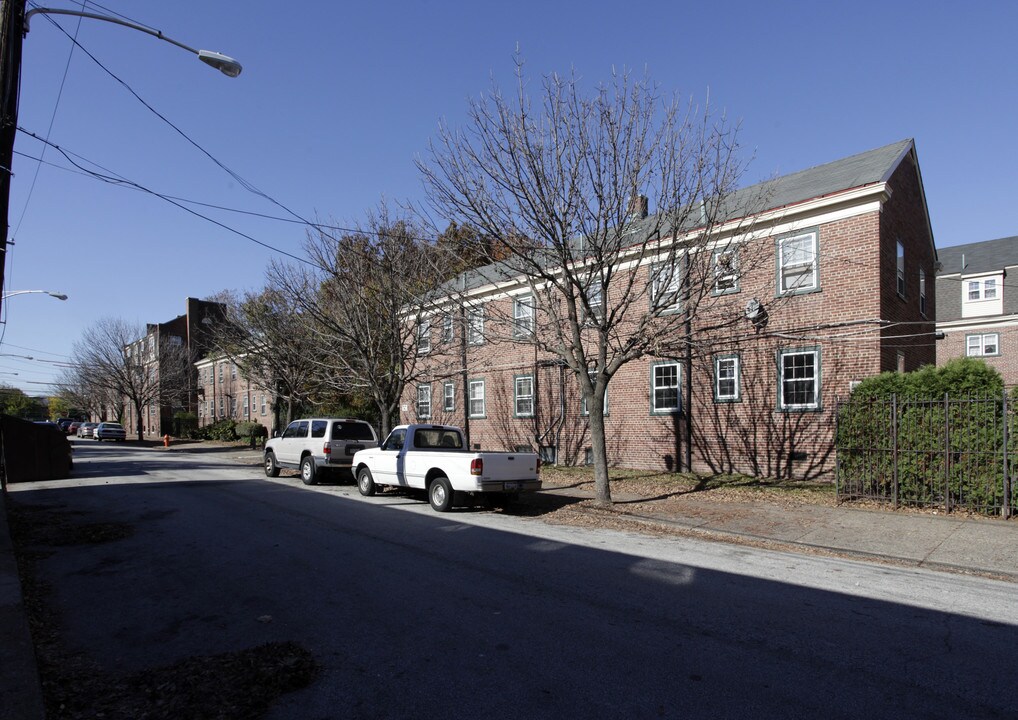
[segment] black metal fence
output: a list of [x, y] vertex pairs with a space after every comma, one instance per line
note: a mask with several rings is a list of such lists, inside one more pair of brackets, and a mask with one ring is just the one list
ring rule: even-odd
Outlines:
[[1018, 402], [1005, 391], [997, 398], [944, 398], [935, 400], [892, 397], [888, 399], [855, 399], [837, 402], [836, 479], [838, 500], [866, 498], [899, 506], [940, 507], [948, 512], [960, 510], [1012, 518], [1018, 511], [1018, 499], [1014, 490], [1014, 478], [1018, 463]]

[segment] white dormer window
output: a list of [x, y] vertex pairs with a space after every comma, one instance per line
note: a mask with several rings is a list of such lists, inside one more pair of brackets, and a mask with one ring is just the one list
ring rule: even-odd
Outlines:
[[962, 318], [998, 315], [1004, 313], [1003, 300], [1003, 273], [999, 272], [982, 276], [971, 276], [962, 280]]

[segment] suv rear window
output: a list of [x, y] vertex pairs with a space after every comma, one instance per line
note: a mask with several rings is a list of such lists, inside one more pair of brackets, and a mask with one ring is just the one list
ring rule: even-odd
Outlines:
[[369, 424], [361, 422], [333, 422], [331, 440], [359, 440], [370, 441], [374, 440], [373, 432]]

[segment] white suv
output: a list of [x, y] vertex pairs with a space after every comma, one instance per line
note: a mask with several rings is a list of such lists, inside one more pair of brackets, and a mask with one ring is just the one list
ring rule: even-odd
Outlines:
[[378, 446], [377, 436], [372, 426], [363, 420], [339, 418], [296, 419], [289, 424], [281, 436], [271, 439], [266, 443], [263, 457], [265, 474], [269, 477], [278, 477], [281, 468], [298, 469], [303, 484], [314, 485], [321, 471], [336, 472], [340, 470], [350, 470], [353, 454], [359, 450]]

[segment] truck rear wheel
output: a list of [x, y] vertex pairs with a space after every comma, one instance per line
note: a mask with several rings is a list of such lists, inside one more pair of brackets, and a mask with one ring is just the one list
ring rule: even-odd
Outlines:
[[360, 469], [357, 475], [357, 483], [359, 491], [363, 496], [373, 496], [376, 492], [377, 489], [370, 471], [367, 467], [365, 467]]
[[434, 479], [428, 490], [429, 501], [434, 510], [441, 512], [445, 512], [451, 509], [453, 502], [453, 491], [447, 478], [442, 475]]
[[302, 459], [300, 467], [300, 474], [302, 482], [306, 485], [314, 485], [316, 481], [316, 470], [315, 461], [313, 456], [308, 455]]

